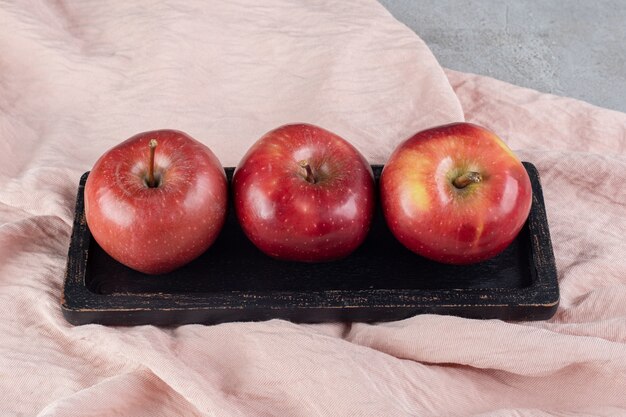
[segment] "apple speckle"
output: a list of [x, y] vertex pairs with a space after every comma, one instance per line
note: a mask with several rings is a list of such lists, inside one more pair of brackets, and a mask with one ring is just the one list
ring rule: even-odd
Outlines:
[[[322, 260], [329, 256], [335, 258], [340, 255], [329, 255], [338, 251], [352, 251], [365, 238], [364, 225], [368, 226], [372, 216], [372, 207], [369, 202], [373, 195], [374, 182], [365, 160], [345, 140], [335, 140], [335, 136], [321, 129], [302, 124], [286, 126], [270, 132], [255, 144], [241, 163], [233, 181], [236, 213], [243, 230], [253, 243], [264, 252], [280, 258], [296, 260]], [[250, 214], [249, 207], [259, 204], [250, 195], [249, 189], [259, 187], [275, 207], [272, 216], [262, 219]], [[294, 161], [305, 159], [325, 177], [314, 184], [302, 181], [301, 172], [296, 173]], [[337, 213], [337, 207], [345, 202], [346, 196], [355, 196], [354, 210]], [[292, 138], [287, 142], [282, 135], [288, 132]], [[336, 177], [339, 168], [349, 170]], [[272, 170], [261, 170], [265, 166], [271, 166]], [[363, 183], [367, 192], [362, 191]]]

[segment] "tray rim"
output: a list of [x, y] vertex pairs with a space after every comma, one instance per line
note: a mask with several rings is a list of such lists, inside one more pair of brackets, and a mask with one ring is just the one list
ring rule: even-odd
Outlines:
[[[532, 206], [528, 220], [531, 254], [534, 261], [530, 263], [532, 280], [529, 286], [518, 288], [398, 289], [333, 290], [307, 291], [231, 291], [208, 293], [163, 293], [99, 294], [90, 291], [85, 284], [89, 248], [91, 236], [85, 220], [83, 195], [84, 185], [89, 172], [85, 172], [80, 179], [76, 201], [75, 216], [70, 244], [61, 305], [62, 312], [67, 321], [73, 324], [97, 323], [97, 313], [126, 315], [130, 318], [155, 310], [180, 311], [206, 311], [207, 317], [216, 311], [283, 311], [279, 318], [290, 319], [290, 312], [312, 310], [351, 310], [357, 318], [359, 309], [406, 310], [408, 316], [430, 312], [446, 314], [470, 308], [476, 308], [479, 318], [499, 318], [517, 320], [540, 320], [550, 318], [556, 311], [560, 299], [557, 275], [540, 180], [538, 171], [532, 163], [523, 162], [533, 184]], [[535, 309], [533, 315], [523, 314], [516, 311], [528, 307]], [[170, 324], [199, 323], [194, 321], [179, 320]], [[80, 257], [73, 257], [71, 253], [81, 253]], [[383, 165], [372, 165], [379, 169]], [[473, 314], [462, 314], [464, 318]], [[238, 303], [232, 303], [234, 297]]]

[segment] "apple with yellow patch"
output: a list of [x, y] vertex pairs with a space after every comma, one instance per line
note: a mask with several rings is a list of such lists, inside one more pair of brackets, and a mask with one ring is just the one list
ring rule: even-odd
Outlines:
[[467, 264], [479, 262], [494, 257], [511, 244], [522, 228], [529, 214], [532, 200], [532, 191], [529, 177], [522, 163], [496, 134], [482, 127], [468, 123], [456, 123], [429, 129], [416, 134], [400, 144], [392, 154], [382, 172], [380, 183], [383, 212], [390, 230], [399, 241], [410, 250], [422, 256], [442, 263]]

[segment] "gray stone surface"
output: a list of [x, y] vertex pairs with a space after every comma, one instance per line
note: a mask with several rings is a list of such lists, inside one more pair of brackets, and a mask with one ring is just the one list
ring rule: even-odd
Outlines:
[[626, 0], [547, 0], [505, 1], [487, 0], [441, 0], [437, 1], [419, 0], [379, 0], [398, 19], [416, 32], [430, 47], [442, 66], [461, 71], [486, 75], [515, 84], [545, 92], [577, 98], [604, 107], [626, 112]]

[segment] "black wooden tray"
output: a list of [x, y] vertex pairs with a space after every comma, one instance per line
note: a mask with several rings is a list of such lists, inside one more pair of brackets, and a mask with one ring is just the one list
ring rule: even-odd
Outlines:
[[[490, 260], [470, 266], [458, 266], [439, 264], [413, 254], [396, 241], [387, 228], [379, 206], [367, 239], [357, 251], [344, 260], [329, 263], [311, 264], [276, 261], [265, 256], [249, 242], [239, 227], [231, 206], [226, 224], [216, 243], [200, 258], [171, 273], [157, 276], [144, 275], [127, 268], [108, 256], [91, 237], [85, 220], [83, 194], [87, 173], [81, 178], [78, 190], [74, 225], [69, 250], [62, 305], [63, 315], [72, 324], [98, 323], [112, 325], [131, 325], [150, 324], [166, 326], [194, 323], [215, 323], [231, 321], [256, 321], [278, 318], [300, 322], [359, 321], [371, 322], [397, 320], [423, 313], [447, 314], [473, 318], [498, 318], [508, 320], [540, 320], [550, 318], [558, 308], [559, 292], [554, 259], [538, 172], [532, 164], [524, 163], [532, 182], [533, 200], [530, 216], [520, 235], [503, 253]], [[373, 166], [378, 181], [382, 166]], [[229, 181], [234, 169], [226, 168]]]

